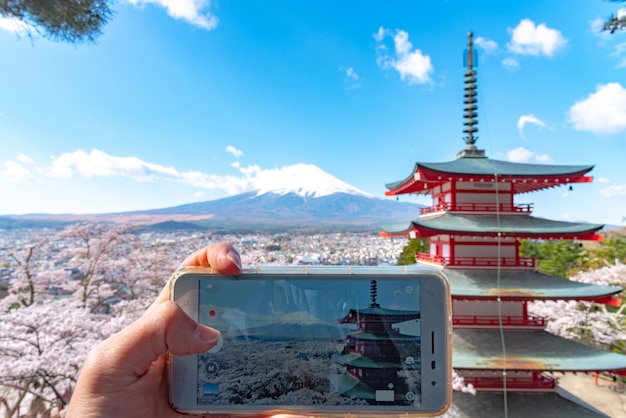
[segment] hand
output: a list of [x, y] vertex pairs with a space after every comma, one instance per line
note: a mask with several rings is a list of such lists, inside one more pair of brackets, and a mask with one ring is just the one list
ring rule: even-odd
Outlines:
[[[101, 417], [183, 417], [184, 415], [175, 412], [169, 404], [166, 356], [168, 352], [178, 355], [200, 354], [212, 348], [220, 337], [219, 331], [198, 324], [190, 318], [173, 302], [169, 300], [169, 285], [166, 285], [162, 292], [142, 317], [123, 330], [97, 345], [89, 354], [83, 367], [67, 412], [67, 418]], [[241, 261], [238, 253], [230, 244], [214, 244], [196, 252], [185, 259], [181, 266], [211, 267], [220, 273], [230, 275], [240, 273]]]

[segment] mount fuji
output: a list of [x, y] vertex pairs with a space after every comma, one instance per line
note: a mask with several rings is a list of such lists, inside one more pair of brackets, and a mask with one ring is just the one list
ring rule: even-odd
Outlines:
[[[236, 229], [263, 230], [280, 228], [329, 229], [378, 229], [382, 224], [406, 221], [417, 218], [420, 205], [377, 198], [344, 182], [313, 165], [297, 164], [276, 171], [271, 178], [262, 179], [263, 187], [236, 195], [221, 199], [141, 212], [143, 214], [165, 216], [170, 215], [195, 217], [201, 215], [211, 215], [202, 219], [193, 219], [193, 223], [197, 226], [232, 230]], [[177, 224], [169, 222], [154, 227], [176, 228]]]
[[[346, 183], [313, 165], [307, 164], [297, 164], [279, 169], [262, 171], [259, 175], [247, 178], [247, 191], [221, 199], [187, 204], [173, 207], [131, 212], [91, 215], [28, 215], [9, 217], [17, 221], [40, 221], [74, 222], [81, 220], [134, 224], [143, 228], [168, 230], [183, 229], [206, 229], [228, 231], [262, 231], [288, 229], [327, 230], [366, 230], [379, 231], [382, 224], [412, 220], [418, 216], [420, 205], [375, 197]], [[0, 218], [0, 227], [4, 223]]]

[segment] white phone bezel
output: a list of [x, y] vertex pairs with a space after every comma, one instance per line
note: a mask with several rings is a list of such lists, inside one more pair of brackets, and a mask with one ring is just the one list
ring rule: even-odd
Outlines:
[[[320, 275], [326, 278], [339, 276], [343, 278], [354, 279], [361, 276], [370, 280], [374, 277], [378, 280], [406, 278], [420, 278], [421, 344], [422, 379], [420, 411], [402, 406], [381, 406], [352, 408], [336, 406], [320, 407], [289, 405], [282, 408], [259, 409], [257, 405], [239, 405], [217, 409], [207, 409], [207, 405], [197, 405], [197, 355], [170, 357], [170, 402], [175, 409], [183, 413], [192, 414], [238, 415], [292, 413], [318, 415], [356, 413], [360, 415], [390, 413], [400, 413], [411, 416], [439, 415], [447, 410], [451, 401], [452, 382], [451, 367], [451, 313], [450, 292], [448, 282], [440, 271], [426, 268], [374, 267], [345, 268], [344, 272], [334, 267], [301, 268], [272, 266], [266, 274], [259, 267], [245, 269], [236, 280], [262, 280], [265, 276], [304, 277], [313, 280]], [[173, 276], [170, 289], [171, 299], [178, 303], [193, 320], [198, 320], [199, 281], [204, 279], [219, 280], [233, 280], [234, 276], [220, 276], [209, 269], [199, 268], [186, 268], [178, 271]]]

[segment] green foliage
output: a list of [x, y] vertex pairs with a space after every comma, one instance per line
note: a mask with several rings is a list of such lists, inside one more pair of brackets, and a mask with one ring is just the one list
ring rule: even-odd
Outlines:
[[[608, 31], [612, 34], [619, 30], [626, 30], [626, 16], [619, 17], [615, 14], [605, 21], [603, 27], [603, 31]], [[609, 0], [615, 2], [625, 2], [626, 0]]]
[[603, 241], [598, 249], [589, 250], [589, 255], [585, 266], [585, 270], [597, 269], [605, 266], [607, 263], [612, 264], [618, 261], [626, 264], [626, 237], [621, 235], [616, 235], [607, 238]]
[[597, 247], [590, 247], [586, 248], [578, 242], [569, 240], [547, 241], [521, 240], [520, 256], [534, 258], [538, 261], [538, 270], [544, 273], [566, 278], [582, 271], [594, 270], [619, 261], [626, 263], [626, 238], [622, 235], [616, 235], [606, 239]]
[[417, 252], [423, 252], [427, 251], [428, 247], [428, 241], [425, 239], [410, 239], [407, 244], [403, 249], [398, 259], [397, 265], [404, 265], [415, 264], [416, 260], [415, 256]]
[[538, 265], [538, 269], [540, 272], [560, 277], [566, 278], [578, 272], [583, 264], [585, 257], [582, 246], [579, 242], [568, 240], [544, 241], [523, 240], [520, 247], [520, 255], [524, 257], [536, 258]]
[[88, 42], [94, 42], [101, 33], [104, 26], [114, 16], [110, 5], [114, 0], [0, 0], [0, 16], [17, 19], [25, 24], [25, 28], [31, 37], [33, 31], [45, 38], [55, 41], [62, 41], [76, 44]]

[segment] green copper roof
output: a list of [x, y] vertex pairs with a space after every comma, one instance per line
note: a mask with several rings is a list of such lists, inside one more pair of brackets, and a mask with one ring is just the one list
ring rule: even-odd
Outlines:
[[[417, 361], [411, 364], [402, 364], [398, 362], [387, 362], [377, 361], [365, 356], [357, 354], [351, 353], [349, 354], [336, 354], [332, 356], [333, 360], [339, 364], [360, 368], [391, 369], [399, 369], [403, 368], [414, 369], [421, 369], [421, 363]], [[416, 350], [419, 354], [419, 349]]]
[[386, 186], [390, 191], [405, 183], [413, 178], [414, 173], [421, 169], [424, 170], [449, 174], [483, 176], [492, 176], [497, 175], [501, 177], [523, 177], [546, 176], [564, 176], [587, 173], [593, 169], [594, 165], [557, 165], [517, 163], [491, 159], [484, 157], [473, 157], [469, 158], [461, 158], [447, 162], [431, 163], [416, 163], [414, 171], [405, 179], [387, 184]]
[[437, 217], [419, 218], [409, 222], [394, 224], [383, 227], [384, 231], [392, 234], [407, 233], [414, 229], [424, 229], [440, 233], [494, 234], [501, 232], [509, 235], [534, 236], [554, 235], [555, 236], [587, 233], [596, 231], [602, 228], [602, 224], [577, 223], [552, 220], [525, 215], [483, 215], [453, 214], [447, 213]]
[[390, 316], [405, 316], [410, 317], [419, 318], [420, 314], [420, 311], [414, 310], [399, 310], [389, 309], [378, 307], [369, 307], [362, 309], [350, 309], [350, 312], [354, 312], [360, 315]]
[[425, 168], [431, 171], [435, 171], [445, 173], [463, 174], [486, 175], [513, 176], [560, 176], [587, 172], [593, 169], [593, 165], [559, 165], [537, 164], [518, 163], [485, 158], [460, 158], [452, 161], [435, 163], [417, 163], [416, 166]]
[[495, 270], [475, 270], [443, 269], [444, 273], [449, 280], [452, 297], [485, 298], [494, 298], [498, 296], [508, 299], [572, 299], [604, 297], [620, 292], [622, 288], [615, 286], [603, 286], [571, 281], [566, 279], [543, 274], [533, 270], [509, 270], [503, 269], [499, 272]]
[[[376, 390], [352, 376], [348, 374], [330, 374], [329, 378], [331, 385], [337, 393], [347, 397], [351, 397], [364, 400], [367, 399], [372, 400], [376, 400]], [[395, 397], [395, 401], [406, 401], [406, 395], [401, 392], [396, 392]]]
[[420, 337], [404, 334], [397, 333], [397, 334], [377, 332], [376, 333], [370, 332], [359, 331], [348, 334], [348, 336], [358, 340], [387, 340], [400, 341], [400, 340], [420, 342]]
[[455, 329], [453, 333], [453, 367], [459, 369], [495, 369], [551, 371], [605, 371], [626, 369], [626, 356], [602, 350], [556, 336], [542, 330], [503, 330], [506, 356], [503, 355], [500, 330], [481, 330]]
[[370, 387], [349, 374], [334, 374], [329, 376], [330, 383], [336, 392], [344, 396], [353, 397], [360, 399], [375, 399], [375, 390]]
[[[506, 397], [508, 418], [517, 418], [538, 417], [545, 418], [609, 418], [605, 415], [589, 406], [585, 407], [583, 402], [575, 399], [572, 395], [561, 389], [557, 389], [557, 392], [535, 393], [507, 392]], [[474, 395], [454, 391], [450, 411], [452, 416], [460, 418], [473, 418], [504, 417], [504, 395], [500, 393], [490, 393], [480, 392]]]

